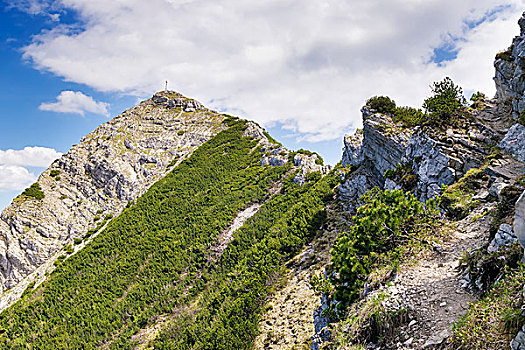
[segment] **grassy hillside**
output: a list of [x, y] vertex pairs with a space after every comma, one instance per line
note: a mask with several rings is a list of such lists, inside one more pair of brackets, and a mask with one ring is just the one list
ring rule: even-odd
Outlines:
[[[0, 348], [56, 349], [99, 348], [129, 349], [136, 345], [136, 334], [155, 324], [163, 325], [160, 336], [154, 341], [155, 348], [225, 348], [250, 348], [261, 309], [284, 260], [296, 252], [323, 220], [323, 201], [331, 195], [337, 179], [333, 174], [321, 179], [318, 174], [311, 175], [305, 187], [294, 184], [290, 165], [279, 167], [261, 167], [257, 141], [243, 136], [245, 125], [242, 121], [231, 121], [230, 127], [199, 148], [190, 159], [185, 161], [128, 208], [84, 249], [61, 263], [44, 284], [29, 292], [16, 304], [0, 315]], [[222, 231], [230, 225], [238, 212], [250, 204], [267, 201], [258, 213], [247, 222], [215, 264], [210, 262], [209, 249]], [[278, 182], [284, 183], [281, 191], [269, 199], [268, 190]]]

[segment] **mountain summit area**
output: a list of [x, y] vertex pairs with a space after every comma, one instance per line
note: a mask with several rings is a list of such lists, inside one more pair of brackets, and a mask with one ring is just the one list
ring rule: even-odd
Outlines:
[[95, 129], [53, 164], [0, 214], [0, 349], [484, 349], [525, 349], [525, 14], [519, 21], [521, 31], [507, 51], [498, 53], [494, 62], [497, 93], [493, 100], [478, 92], [467, 102], [460, 87], [449, 78], [434, 83], [421, 108], [398, 106], [389, 96], [372, 96], [362, 108], [363, 128], [345, 137], [341, 161], [332, 168], [316, 152], [288, 150], [256, 123], [208, 109], [199, 102], [172, 91], [161, 91]]

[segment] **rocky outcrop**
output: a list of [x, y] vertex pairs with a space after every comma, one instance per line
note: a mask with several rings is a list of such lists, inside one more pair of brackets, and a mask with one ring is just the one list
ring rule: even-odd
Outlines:
[[507, 51], [498, 54], [494, 64], [496, 71], [495, 78], [494, 78], [497, 90], [496, 97], [499, 103], [503, 105], [507, 105], [511, 106], [515, 120], [520, 113], [525, 110], [525, 55], [525, 14], [518, 22], [520, 29], [520, 35], [514, 38], [512, 44]]
[[[154, 183], [167, 174], [171, 167], [191, 155], [194, 150], [226, 127], [223, 123], [225, 116], [204, 108], [201, 104], [177, 93], [168, 91], [159, 93], [102, 125], [86, 136], [66, 154], [52, 164], [37, 180], [45, 195], [41, 200], [21, 195], [2, 213], [0, 223], [0, 291], [10, 290], [19, 293], [28, 282], [18, 285], [27, 276], [49, 260], [66, 245], [71, 243], [75, 238], [82, 238], [86, 231], [96, 226], [101, 217], [118, 215], [128, 203], [135, 200]], [[9, 299], [4, 293], [2, 305]]]
[[363, 138], [363, 129], [355, 130], [355, 133], [351, 135], [345, 135], [344, 140], [344, 144], [341, 164], [344, 166], [357, 166], [361, 164], [364, 159], [364, 155], [362, 150]]
[[345, 136], [342, 163], [346, 166], [352, 166], [352, 172], [339, 188], [339, 198], [348, 204], [348, 209], [352, 210], [359, 205], [359, 197], [374, 186], [387, 189], [396, 189], [401, 188], [400, 184], [383, 176], [388, 169], [395, 169], [400, 165], [408, 170], [417, 177], [415, 192], [419, 198], [423, 201], [440, 194], [442, 185], [449, 185], [456, 181], [472, 168], [481, 166], [487, 151], [481, 146], [486, 139], [483, 135], [488, 130], [481, 125], [473, 123], [462, 133], [451, 129], [431, 135], [418, 127], [410, 129], [396, 123], [388, 116], [378, 113], [365, 106], [362, 110], [363, 116], [363, 131], [350, 136]]
[[384, 172], [388, 169], [395, 168], [401, 161], [407, 149], [411, 135], [409, 131], [397, 129], [391, 117], [378, 113], [366, 106], [362, 108], [363, 122], [363, 131], [359, 130], [352, 135], [346, 135], [344, 141], [342, 166], [352, 166], [352, 172], [339, 187], [339, 198], [344, 202], [347, 210], [352, 211], [360, 204], [359, 199], [365, 192], [376, 186], [384, 187]]

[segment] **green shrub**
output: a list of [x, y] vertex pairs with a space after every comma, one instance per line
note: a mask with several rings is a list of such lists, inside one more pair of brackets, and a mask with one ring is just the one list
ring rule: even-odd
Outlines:
[[75, 238], [74, 240], [74, 244], [77, 245], [82, 243], [82, 239], [80, 238]]
[[429, 201], [425, 204], [421, 203], [411, 193], [400, 190], [388, 191], [382, 191], [377, 188], [366, 193], [362, 198], [365, 204], [358, 208], [351, 231], [339, 234], [331, 252], [333, 272], [330, 276], [330, 280], [335, 286], [334, 298], [340, 302], [339, 308], [344, 308], [359, 297], [359, 293], [369, 273], [375, 268], [387, 263], [397, 265], [404, 254], [405, 247], [414, 242], [419, 242], [422, 236], [429, 233], [432, 226], [439, 216], [435, 201]]
[[72, 245], [67, 244], [69, 245], [66, 245], [65, 244], [64, 249], [67, 254], [70, 254], [74, 252], [74, 249], [70, 246]]
[[396, 182], [398, 184], [406, 191], [412, 191], [416, 188], [418, 179], [417, 175], [412, 172], [412, 162], [401, 164], [397, 164], [396, 169], [387, 169], [384, 175], [385, 179], [389, 179]]
[[185, 131], [183, 130], [178, 130], [177, 133], [178, 136], [180, 136], [184, 135]]
[[394, 116], [393, 120], [396, 122], [400, 122], [406, 126], [411, 127], [421, 125], [427, 120], [428, 116], [420, 109], [404, 106], [406, 107], [400, 107], [395, 109]]
[[29, 197], [36, 198], [34, 199], [40, 200], [44, 198], [46, 196], [45, 195], [40, 186], [38, 183], [34, 183], [28, 188], [23, 191], [22, 195]]
[[486, 95], [478, 91], [471, 96], [470, 100], [474, 102], [481, 101], [485, 100], [486, 99]]
[[61, 172], [58, 170], [55, 169], [50, 171], [50, 175], [51, 177], [55, 177], [59, 175]]
[[396, 105], [395, 101], [386, 96], [374, 96], [366, 101], [366, 105], [380, 113], [391, 115], [395, 113], [396, 109]]
[[432, 96], [424, 100], [423, 107], [430, 116], [434, 122], [440, 123], [445, 122], [445, 123], [450, 122], [452, 118], [464, 110], [466, 103], [462, 88], [454, 84], [451, 78], [445, 77], [441, 82], [434, 82], [431, 88], [432, 90]]

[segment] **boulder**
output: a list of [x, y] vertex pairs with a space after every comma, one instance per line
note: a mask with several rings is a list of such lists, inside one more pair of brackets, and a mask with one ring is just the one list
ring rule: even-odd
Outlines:
[[490, 253], [498, 251], [500, 247], [506, 246], [512, 244], [518, 240], [511, 226], [507, 224], [501, 224], [494, 238], [489, 245], [490, 246], [486, 250]]
[[509, 129], [503, 140], [497, 145], [502, 149], [508, 153], [521, 162], [525, 162], [525, 126], [519, 124], [515, 124]]

